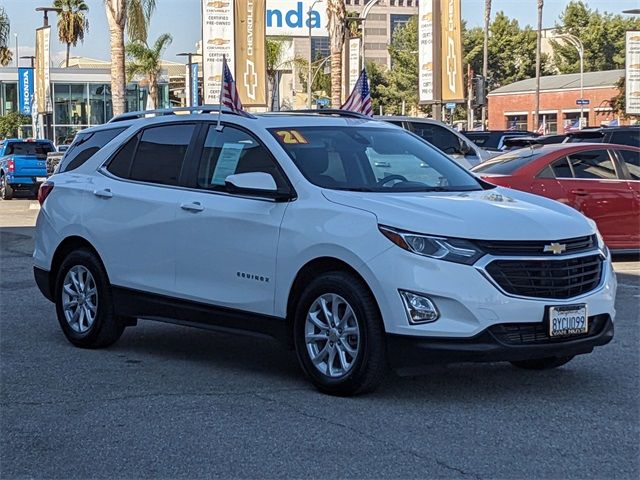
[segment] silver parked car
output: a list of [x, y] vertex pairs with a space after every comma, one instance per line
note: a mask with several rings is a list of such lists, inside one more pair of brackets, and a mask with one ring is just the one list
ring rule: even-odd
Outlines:
[[488, 159], [495, 155], [479, 147], [461, 134], [449, 126], [441, 122], [432, 119], [415, 117], [401, 116], [377, 116], [376, 119], [388, 122], [394, 124], [414, 133], [442, 151], [457, 162], [466, 168], [471, 168]]

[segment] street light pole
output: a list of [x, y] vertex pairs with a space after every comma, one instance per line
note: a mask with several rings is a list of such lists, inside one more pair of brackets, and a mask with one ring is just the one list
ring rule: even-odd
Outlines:
[[19, 53], [18, 38], [18, 34], [16, 33], [14, 33], [15, 41], [15, 47], [16, 45], [15, 52], [15, 58], [16, 68], [20, 67], [19, 66]]
[[570, 44], [575, 47], [578, 52], [580, 64], [580, 118], [579, 129], [583, 129], [584, 109], [583, 101], [584, 79], [584, 45], [582, 41], [576, 36], [572, 34], [563, 34], [558, 37], [565, 40]]
[[380, 0], [370, 0], [365, 6], [360, 14], [359, 19], [361, 23], [361, 33], [362, 31], [361, 38], [361, 54], [362, 68], [365, 68], [365, 43], [366, 23], [366, 19], [371, 10]]
[[[45, 111], [41, 113], [45, 132], [45, 137], [49, 139], [53, 139], [53, 114]], [[49, 7], [39, 7], [35, 8], [35, 12], [43, 12], [43, 28], [49, 27], [49, 22], [48, 13], [51, 12], [59, 13], [63, 10], [61, 8]], [[47, 103], [45, 98], [45, 105]], [[47, 88], [51, 88], [48, 85]]]
[[35, 56], [22, 56], [19, 58], [24, 59], [29, 59], [30, 61], [30, 68], [34, 69]]

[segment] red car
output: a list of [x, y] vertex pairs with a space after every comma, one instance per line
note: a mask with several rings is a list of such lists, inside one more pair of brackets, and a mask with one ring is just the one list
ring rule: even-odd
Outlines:
[[491, 159], [473, 168], [472, 171], [487, 181], [498, 185], [536, 194], [559, 201], [571, 206], [595, 221], [609, 248], [619, 253], [640, 251], [640, 148], [625, 145], [580, 143], [576, 144], [558, 144], [535, 146], [512, 151]]

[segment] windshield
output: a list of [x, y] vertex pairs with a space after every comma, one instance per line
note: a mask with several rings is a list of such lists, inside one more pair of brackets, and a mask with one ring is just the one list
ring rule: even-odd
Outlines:
[[398, 191], [424, 192], [429, 191], [466, 191], [483, 189], [477, 180], [452, 160], [422, 140], [403, 130], [361, 127], [338, 128], [334, 127], [302, 127], [293, 129], [278, 128], [269, 130], [289, 155], [300, 171], [311, 183], [324, 188], [343, 190], [381, 192]]
[[12, 155], [35, 156], [46, 157], [47, 153], [55, 151], [52, 145], [48, 143], [26, 142], [14, 142], [7, 145], [6, 155]]
[[480, 164], [472, 169], [473, 173], [484, 174], [497, 174], [508, 175], [513, 173], [520, 168], [544, 154], [545, 152], [540, 150], [540, 145], [533, 146], [519, 149], [500, 155]]

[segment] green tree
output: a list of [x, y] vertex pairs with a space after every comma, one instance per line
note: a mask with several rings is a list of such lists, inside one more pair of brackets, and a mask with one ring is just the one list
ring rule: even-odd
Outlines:
[[[601, 13], [596, 10], [592, 10], [582, 1], [573, 0], [568, 4], [556, 23], [556, 28], [559, 34], [567, 33], [574, 35], [580, 39], [584, 46], [584, 71], [598, 71], [624, 68], [625, 60], [625, 31], [640, 29], [640, 18], [626, 18], [619, 14]], [[553, 56], [554, 64], [561, 73], [572, 73], [579, 72], [579, 56], [575, 47], [560, 40], [552, 40], [551, 42], [554, 52]]]
[[10, 31], [10, 23], [9, 18], [4, 8], [5, 7], [0, 6], [0, 65], [5, 66], [9, 64], [12, 60], [12, 53], [8, 46]]
[[111, 58], [111, 85], [113, 113], [117, 115], [125, 112], [125, 81], [126, 77], [125, 64], [125, 28], [131, 41], [136, 42], [146, 42], [149, 22], [156, 5], [156, 0], [104, 0], [107, 19], [109, 25]]
[[23, 115], [18, 112], [14, 111], [0, 117], [0, 138], [8, 138], [17, 137], [19, 128], [22, 125], [26, 125], [31, 123], [31, 117]]
[[89, 22], [86, 15], [89, 9], [84, 0], [55, 0], [53, 6], [62, 10], [57, 17], [57, 22], [58, 34], [60, 42], [66, 44], [66, 67], [69, 68], [70, 49], [72, 45], [76, 48], [78, 41], [83, 42], [85, 35], [89, 29]]
[[407, 110], [418, 106], [419, 95], [418, 88], [418, 57], [417, 53], [418, 47], [418, 28], [417, 17], [413, 17], [404, 26], [397, 28], [394, 32], [391, 43], [388, 48], [391, 61], [391, 69], [386, 72], [380, 84], [374, 83], [375, 77], [381, 78], [379, 74], [374, 70], [367, 72], [372, 75], [372, 81], [376, 102], [383, 105], [385, 113], [397, 114], [401, 113], [403, 101]]
[[292, 70], [297, 69], [306, 71], [307, 62], [297, 57], [292, 59], [285, 56], [291, 45], [291, 39], [287, 37], [270, 37], [266, 39], [266, 71], [269, 88], [272, 93], [272, 100], [269, 102], [271, 106], [275, 97], [276, 79], [279, 71], [284, 70]]
[[165, 49], [172, 41], [172, 36], [169, 34], [162, 34], [151, 47], [146, 43], [139, 41], [129, 43], [126, 47], [126, 53], [129, 61], [127, 62], [126, 69], [127, 79], [130, 80], [136, 75], [141, 75], [145, 77], [149, 86], [149, 94], [151, 101], [152, 109], [158, 105], [158, 78], [160, 74], [161, 66], [161, 57]]

